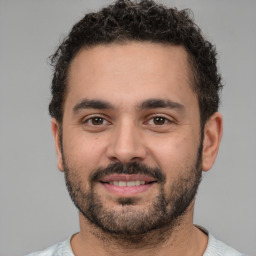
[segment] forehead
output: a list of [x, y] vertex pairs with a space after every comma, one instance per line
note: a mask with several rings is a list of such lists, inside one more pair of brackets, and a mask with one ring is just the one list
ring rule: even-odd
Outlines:
[[108, 101], [116, 101], [116, 104], [122, 103], [124, 99], [128, 103], [145, 100], [147, 98], [166, 98], [170, 97], [177, 101], [185, 95], [196, 97], [192, 90], [191, 73], [186, 50], [181, 46], [177, 46], [146, 42], [131, 42], [123, 44], [116, 43], [105, 45], [100, 45], [86, 49], [81, 49], [73, 60], [70, 66], [68, 80], [68, 88], [66, 101], [78, 101], [84, 98], [101, 99], [102, 97]]

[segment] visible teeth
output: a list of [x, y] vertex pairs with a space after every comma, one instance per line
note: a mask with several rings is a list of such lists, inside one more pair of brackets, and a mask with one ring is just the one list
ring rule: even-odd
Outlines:
[[136, 181], [128, 181], [127, 184], [127, 186], [135, 186], [136, 185]]
[[119, 181], [119, 186], [123, 187], [128, 185], [127, 184], [125, 181], [124, 181]]
[[137, 180], [135, 181], [126, 181], [128, 182], [124, 181], [110, 181], [109, 184], [112, 185], [123, 187], [126, 186], [130, 187], [128, 186], [134, 186], [145, 185], [146, 182], [145, 181]]
[[136, 182], [135, 180], [135, 185], [138, 186], [141, 184], [141, 181], [137, 180]]

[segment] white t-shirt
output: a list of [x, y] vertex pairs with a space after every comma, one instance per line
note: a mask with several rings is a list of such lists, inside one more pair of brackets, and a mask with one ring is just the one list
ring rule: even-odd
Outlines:
[[[208, 232], [208, 244], [203, 256], [245, 256], [244, 254], [240, 253], [239, 252], [220, 241], [216, 239], [210, 234]], [[28, 256], [75, 256], [72, 251], [71, 244], [70, 246], [70, 242], [71, 236], [70, 238], [64, 241], [52, 246], [45, 250], [37, 252], [27, 255]]]

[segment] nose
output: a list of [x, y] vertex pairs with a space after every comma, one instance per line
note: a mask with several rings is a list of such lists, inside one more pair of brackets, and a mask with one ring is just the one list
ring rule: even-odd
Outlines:
[[107, 151], [107, 157], [113, 162], [118, 162], [127, 163], [133, 161], [138, 161], [140, 162], [144, 160], [147, 154], [146, 148], [145, 148], [141, 134], [138, 126], [137, 128], [135, 124], [126, 122], [119, 125], [114, 129], [111, 137]]

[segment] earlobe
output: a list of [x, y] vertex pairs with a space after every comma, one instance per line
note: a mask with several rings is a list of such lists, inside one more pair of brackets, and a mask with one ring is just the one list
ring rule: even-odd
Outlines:
[[217, 155], [219, 148], [223, 130], [223, 120], [222, 116], [219, 112], [215, 112], [209, 119], [206, 123], [204, 129], [204, 139], [203, 143], [202, 160], [202, 170], [204, 171], [208, 171], [213, 165], [217, 156]]
[[52, 132], [54, 140], [55, 146], [57, 157], [57, 166], [60, 171], [63, 171], [63, 163], [61, 147], [60, 143], [60, 129], [61, 129], [60, 125], [55, 118], [52, 118], [51, 122]]

